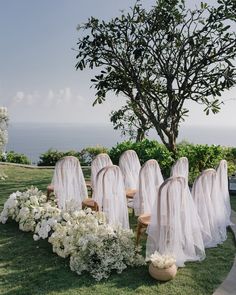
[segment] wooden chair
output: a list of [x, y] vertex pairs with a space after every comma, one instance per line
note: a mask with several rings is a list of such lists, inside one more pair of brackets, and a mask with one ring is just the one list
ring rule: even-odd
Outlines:
[[83, 200], [82, 203], [82, 209], [89, 208], [93, 209], [91, 210], [93, 211], [97, 211], [95, 212], [99, 211], [99, 207], [96, 201], [91, 198], [87, 198]]
[[141, 234], [145, 231], [148, 225], [150, 224], [151, 216], [150, 214], [143, 214], [139, 216], [138, 219], [137, 231], [136, 244], [138, 247], [140, 240]]

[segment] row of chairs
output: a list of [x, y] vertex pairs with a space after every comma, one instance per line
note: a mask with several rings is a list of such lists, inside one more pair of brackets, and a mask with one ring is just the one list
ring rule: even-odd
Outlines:
[[[195, 180], [191, 194], [188, 185], [188, 158], [182, 157], [172, 166], [170, 178], [164, 181], [160, 168], [156, 160], [149, 160], [141, 167], [137, 154], [133, 151], [125, 151], [120, 158], [119, 167], [114, 165], [107, 154], [100, 154], [93, 161], [91, 167], [91, 186], [93, 191], [92, 198], [84, 198], [87, 194], [86, 187], [81, 168], [77, 159], [73, 157], [67, 157], [59, 161], [56, 166], [52, 183], [58, 200], [58, 207], [65, 209], [79, 209], [81, 205], [104, 211], [110, 224], [120, 224], [125, 228], [129, 228], [127, 202], [127, 197], [133, 201], [131, 205], [138, 216], [137, 244], [139, 241], [141, 233], [148, 225], [147, 252], [147, 257], [156, 250], [163, 253], [167, 251], [178, 255], [178, 264], [182, 266], [185, 260], [202, 260], [205, 254], [204, 248], [215, 246], [226, 239], [226, 226], [230, 224], [230, 208], [227, 177], [227, 162], [222, 160], [217, 170], [211, 169], [206, 170]], [[70, 171], [66, 177], [61, 171], [64, 161], [70, 163], [65, 170]], [[60, 182], [68, 182], [64, 189], [60, 186]], [[80, 185], [80, 189], [75, 184], [76, 180]], [[68, 190], [71, 185], [75, 187], [70, 191]], [[72, 169], [77, 176], [73, 176]]]

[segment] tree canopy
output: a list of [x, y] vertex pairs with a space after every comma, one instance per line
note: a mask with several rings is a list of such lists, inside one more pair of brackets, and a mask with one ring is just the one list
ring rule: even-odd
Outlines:
[[188, 99], [204, 106], [204, 110], [208, 115], [210, 111], [217, 113], [220, 109], [221, 102], [220, 97], [224, 89], [229, 89], [236, 84], [235, 76], [236, 72], [234, 61], [236, 54], [236, 35], [230, 25], [236, 21], [236, 0], [218, 0], [215, 7], [202, 3], [200, 7], [195, 9], [187, 9], [184, 0], [157, 0], [155, 5], [149, 11], [143, 8], [141, 1], [137, 1], [130, 11], [108, 21], [100, 20], [92, 17], [85, 23], [78, 27], [81, 36], [77, 44], [77, 60], [76, 69], [99, 68], [100, 72], [91, 81], [96, 90], [96, 96], [94, 104], [104, 102], [107, 93], [111, 91], [118, 95], [126, 96], [127, 103], [124, 107], [113, 113], [111, 118], [116, 127], [125, 129], [127, 118], [135, 117], [136, 127], [142, 129], [146, 132], [150, 127], [154, 127], [162, 141], [170, 151], [175, 152], [179, 126], [189, 111], [184, 105]]

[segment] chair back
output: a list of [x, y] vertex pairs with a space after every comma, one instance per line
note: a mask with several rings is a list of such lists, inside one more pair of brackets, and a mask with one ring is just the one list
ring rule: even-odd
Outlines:
[[131, 189], [136, 189], [138, 188], [138, 184], [139, 172], [141, 168], [140, 162], [138, 157], [135, 151], [133, 150], [128, 150], [124, 152], [123, 152], [119, 160], [119, 166], [123, 174], [125, 187], [126, 190]]
[[91, 186], [94, 191], [94, 185], [95, 187], [97, 173], [103, 168], [107, 166], [113, 165], [112, 164], [112, 162], [108, 154], [104, 153], [100, 153], [102, 154], [98, 154], [94, 159], [91, 164]]
[[188, 183], [189, 166], [188, 159], [186, 157], [182, 157], [178, 159], [172, 167], [171, 170], [171, 176], [180, 176], [184, 177], [187, 181]]
[[192, 193], [193, 199], [203, 226], [203, 235], [204, 243], [205, 247], [214, 247], [218, 244], [223, 242], [226, 238], [225, 215], [225, 210], [223, 200], [220, 195], [217, 180], [216, 170], [212, 169], [206, 169], [200, 174], [194, 182], [192, 189]]
[[95, 188], [93, 198], [98, 204], [100, 210], [104, 212], [107, 218], [107, 222], [112, 225], [119, 225], [127, 229], [129, 228], [128, 211], [125, 190], [122, 172], [118, 166], [113, 165], [111, 166], [105, 167], [100, 170], [97, 175]]
[[57, 200], [59, 209], [70, 210], [74, 210], [81, 209], [83, 199], [85, 199], [88, 195], [84, 177], [80, 164], [79, 160], [75, 157], [71, 156], [66, 156], [58, 161], [56, 164], [52, 181], [52, 185], [54, 186], [54, 190]]
[[163, 178], [159, 165], [157, 161], [153, 159], [152, 159], [145, 162], [140, 171], [139, 176], [139, 183], [138, 190], [134, 197], [134, 210], [136, 215], [139, 215], [144, 213], [151, 214], [152, 209], [157, 198], [160, 185], [164, 182]]
[[153, 208], [151, 216], [151, 221], [147, 231], [148, 235], [146, 249], [146, 257], [149, 258], [156, 250], [162, 254], [170, 254], [175, 257], [177, 266], [184, 266], [185, 261], [190, 261], [201, 260], [205, 258], [205, 253], [201, 230], [201, 224], [195, 207], [191, 201], [188, 190], [186, 179], [181, 176], [177, 177], [171, 177], [164, 181], [160, 187], [156, 204]]

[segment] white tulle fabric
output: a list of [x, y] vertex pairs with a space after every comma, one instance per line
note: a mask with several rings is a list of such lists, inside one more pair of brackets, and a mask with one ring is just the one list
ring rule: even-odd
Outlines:
[[127, 207], [126, 196], [122, 172], [118, 166], [113, 165], [106, 167], [102, 168], [97, 175], [95, 189], [93, 195], [93, 199], [98, 203], [99, 209], [105, 213], [107, 220], [110, 225], [119, 225], [126, 229], [129, 229], [128, 209]]
[[133, 150], [126, 150], [120, 157], [119, 162], [119, 166], [123, 174], [124, 178], [125, 189], [136, 189], [138, 188], [138, 184], [139, 172], [141, 168], [140, 162], [138, 157], [135, 151]]
[[225, 205], [226, 217], [226, 226], [232, 225], [232, 223], [230, 220], [231, 212], [230, 197], [228, 187], [228, 168], [227, 161], [225, 160], [221, 160], [217, 168], [217, 179], [219, 187], [220, 195], [224, 200]]
[[69, 210], [74, 210], [81, 209], [83, 199], [85, 199], [88, 195], [85, 181], [79, 160], [75, 157], [71, 156], [66, 156], [57, 162], [56, 164], [52, 181], [52, 185], [53, 185], [56, 198], [57, 198], [58, 206], [60, 209]]
[[189, 166], [188, 159], [186, 157], [182, 157], [178, 159], [172, 167], [171, 170], [171, 176], [180, 176], [184, 177], [187, 181], [188, 183]]
[[158, 251], [162, 254], [170, 254], [175, 257], [177, 266], [184, 266], [185, 261], [197, 261], [205, 259], [205, 253], [201, 230], [201, 224], [195, 206], [190, 200], [185, 177], [171, 177], [164, 181], [159, 190], [158, 197], [152, 211], [150, 224], [147, 229], [148, 237], [146, 247], [146, 258], [149, 259], [150, 255], [157, 251]]
[[224, 201], [220, 194], [219, 189], [217, 184], [217, 180], [216, 171], [213, 169], [207, 169], [201, 173], [195, 181], [193, 185], [192, 191], [192, 195], [202, 223], [203, 225], [203, 237], [205, 248], [214, 247], [223, 242], [226, 238], [225, 212]]
[[91, 186], [94, 191], [95, 186], [97, 173], [103, 168], [107, 166], [111, 166], [112, 164], [112, 162], [108, 154], [104, 153], [100, 153], [102, 154], [98, 154], [94, 159], [91, 164]]
[[157, 161], [153, 159], [151, 159], [146, 162], [142, 167], [140, 171], [139, 178], [139, 183], [138, 190], [134, 197], [133, 201], [133, 205], [135, 213], [137, 216], [144, 213], [151, 214], [152, 209], [158, 194], [158, 192], [160, 185], [164, 182], [163, 178], [159, 165]]

